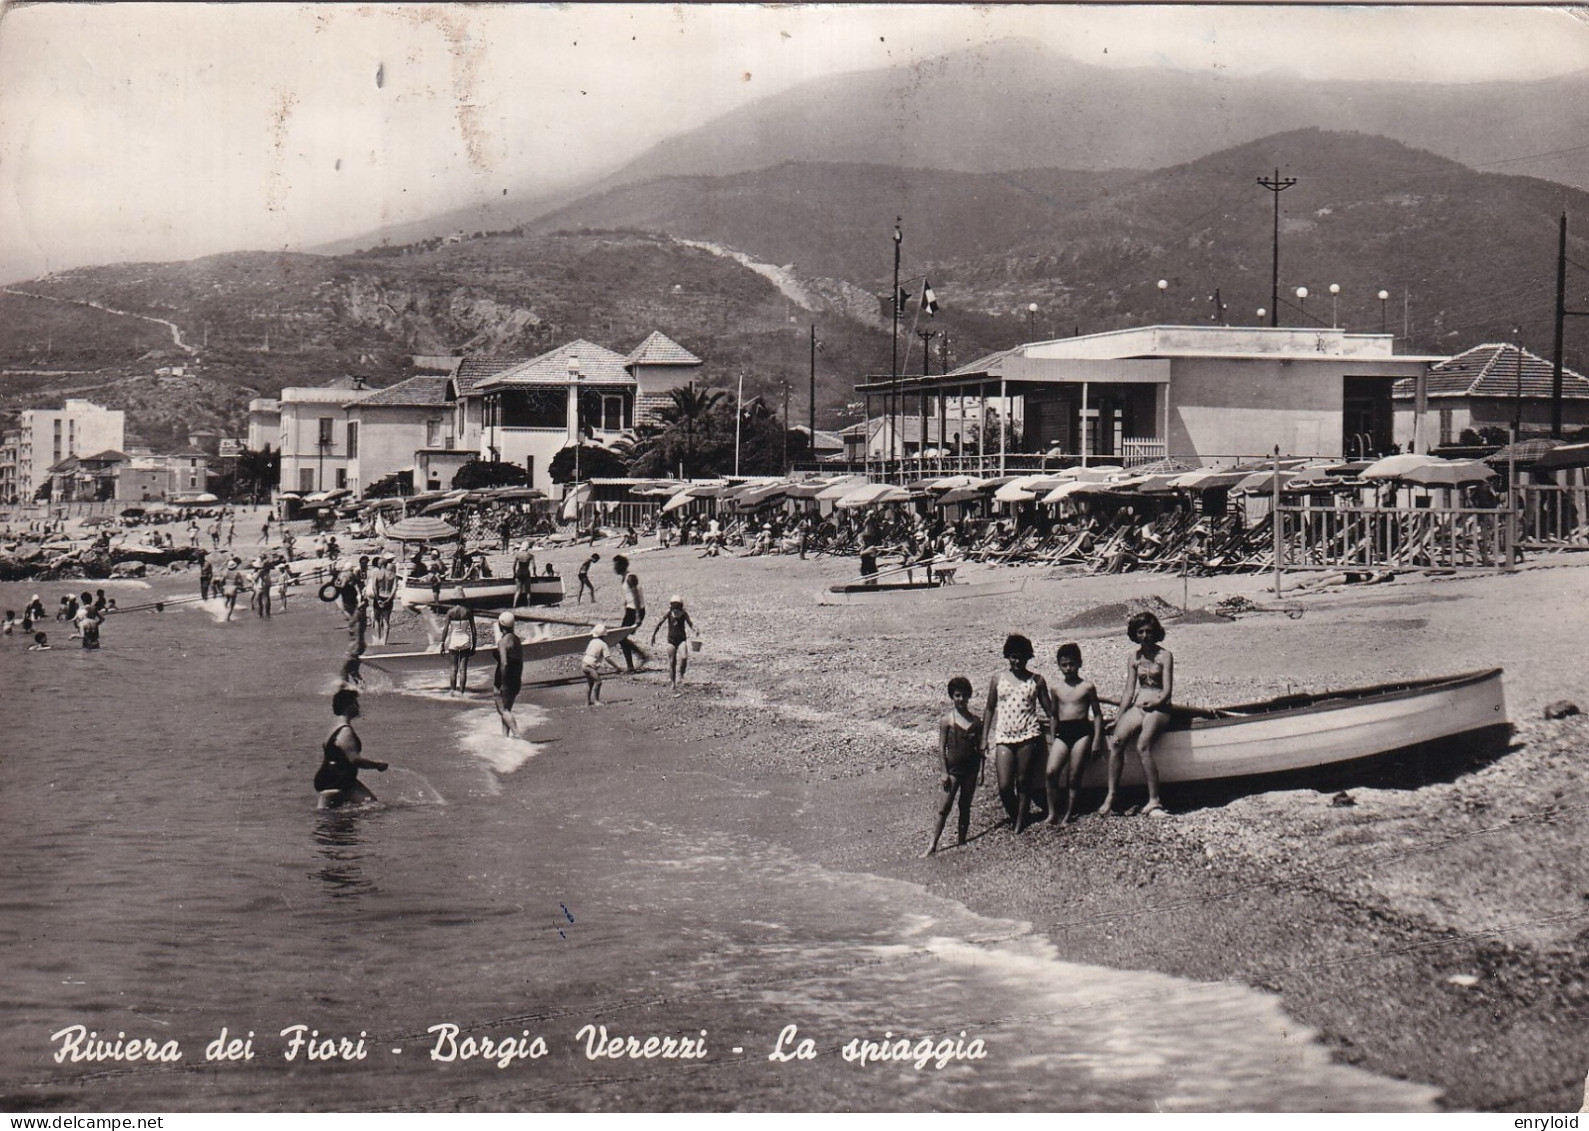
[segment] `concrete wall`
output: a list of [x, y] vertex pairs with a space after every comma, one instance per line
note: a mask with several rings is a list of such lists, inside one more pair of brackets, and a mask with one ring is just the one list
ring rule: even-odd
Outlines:
[[358, 493], [396, 471], [416, 466], [415, 455], [417, 450], [429, 445], [427, 423], [437, 421], [443, 434], [451, 428], [451, 406], [382, 406], [362, 405], [348, 411], [349, 419], [359, 423], [358, 455], [349, 461], [349, 486]]
[[[1451, 442], [1456, 443], [1463, 429], [1480, 430], [1487, 427], [1510, 428], [1517, 414], [1516, 401], [1508, 398], [1438, 398], [1429, 398], [1425, 417], [1427, 442], [1432, 447], [1440, 444], [1440, 418], [1442, 409], [1451, 410]], [[1527, 435], [1549, 434], [1552, 411], [1549, 400], [1525, 399], [1522, 415], [1522, 434]], [[1398, 399], [1394, 405], [1394, 439], [1404, 451], [1409, 450], [1414, 424], [1412, 401]], [[1589, 400], [1564, 400], [1562, 414], [1563, 428], [1572, 429], [1589, 426]]]
[[527, 459], [533, 457], [531, 486], [551, 494], [554, 486], [549, 475], [549, 464], [555, 454], [569, 443], [567, 429], [498, 428], [494, 431], [501, 461], [526, 466]]
[[1343, 366], [1337, 358], [1318, 362], [1260, 359], [1175, 358], [1171, 367], [1168, 455], [1207, 464], [1236, 462], [1239, 458], [1270, 454], [1277, 444], [1284, 456], [1340, 456], [1342, 448]]

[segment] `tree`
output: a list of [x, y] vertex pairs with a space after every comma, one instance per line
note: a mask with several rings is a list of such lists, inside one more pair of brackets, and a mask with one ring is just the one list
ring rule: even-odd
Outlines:
[[[620, 455], [602, 446], [582, 444], [578, 446], [578, 479], [585, 480], [598, 477], [607, 478], [620, 478], [630, 475], [629, 466]], [[575, 482], [576, 446], [567, 446], [556, 452], [548, 466], [548, 474], [554, 483]]]
[[363, 493], [363, 498], [387, 498], [398, 497], [413, 493], [412, 471], [392, 472], [366, 488]]
[[469, 490], [492, 487], [526, 485], [530, 484], [530, 473], [525, 467], [507, 462], [473, 459], [463, 464], [452, 479], [451, 486], [455, 489]]
[[[236, 458], [230, 492], [218, 491], [223, 497], [235, 498], [245, 496], [253, 500], [269, 497], [270, 493], [279, 483], [280, 469], [280, 450], [275, 451], [267, 444], [261, 451], [244, 449]], [[225, 487], [224, 481], [216, 486]]]

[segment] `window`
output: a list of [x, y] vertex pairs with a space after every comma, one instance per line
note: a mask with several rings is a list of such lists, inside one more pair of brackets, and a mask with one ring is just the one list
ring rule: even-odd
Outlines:
[[311, 467], [301, 467], [299, 471], [299, 493], [306, 494], [314, 492], [315, 488], [315, 469]]
[[346, 488], [348, 479], [346, 467], [337, 467], [335, 470], [335, 487], [339, 489]]
[[427, 421], [425, 447], [436, 448], [442, 446], [442, 430], [443, 422], [438, 419]]
[[352, 458], [358, 456], [358, 434], [359, 426], [357, 422], [348, 422], [346, 428], [347, 457]]
[[1452, 444], [1453, 420], [1453, 410], [1449, 408], [1440, 408], [1439, 413], [1439, 444], [1444, 445]]
[[333, 432], [334, 418], [318, 418], [318, 445], [323, 448], [331, 448], [334, 444], [334, 436]]
[[561, 388], [526, 388], [505, 390], [493, 397], [499, 408], [499, 423], [501, 427], [561, 429], [567, 426], [567, 392]]
[[629, 424], [627, 417], [628, 397], [618, 395], [616, 396], [604, 396], [602, 406], [602, 430], [610, 432], [622, 431]]

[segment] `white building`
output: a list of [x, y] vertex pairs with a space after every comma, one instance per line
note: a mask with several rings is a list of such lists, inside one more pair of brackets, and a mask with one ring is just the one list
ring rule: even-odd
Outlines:
[[29, 501], [41, 486], [50, 479], [50, 468], [71, 456], [79, 456], [111, 449], [120, 450], [125, 446], [125, 413], [120, 410], [110, 410], [86, 400], [67, 399], [61, 409], [28, 409], [19, 413], [16, 459], [17, 495]]
[[359, 453], [358, 424], [349, 419], [346, 407], [352, 393], [363, 391], [363, 378], [343, 377], [321, 387], [291, 387], [282, 389], [278, 400], [279, 414], [280, 486], [283, 491], [304, 494], [349, 486], [349, 466]]

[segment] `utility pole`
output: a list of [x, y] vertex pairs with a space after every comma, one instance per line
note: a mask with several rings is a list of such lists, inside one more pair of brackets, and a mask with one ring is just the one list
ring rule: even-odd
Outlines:
[[789, 398], [790, 388], [787, 380], [782, 380], [783, 392], [783, 436], [782, 473], [787, 476], [790, 470], [788, 450], [789, 420]]
[[893, 233], [893, 285], [890, 304], [891, 318], [891, 376], [888, 417], [890, 434], [887, 458], [892, 461], [898, 438], [897, 422], [899, 373], [898, 350], [898, 326], [901, 315], [899, 296], [899, 283], [902, 237], [902, 217], [896, 217], [896, 223]]
[[917, 335], [923, 342], [923, 376], [930, 376], [930, 370], [931, 350], [930, 343], [932, 339], [938, 336], [938, 332], [934, 330], [917, 331]]
[[1258, 183], [1272, 193], [1274, 198], [1272, 285], [1272, 295], [1270, 309], [1270, 327], [1278, 327], [1279, 290], [1278, 285], [1278, 240], [1279, 194], [1298, 183], [1296, 178], [1280, 178], [1277, 167], [1272, 179], [1259, 178]]
[[1567, 217], [1564, 211], [1559, 220], [1556, 308], [1554, 339], [1552, 389], [1552, 436], [1559, 439], [1562, 435], [1564, 326], [1566, 317], [1571, 316], [1589, 317], [1589, 311], [1572, 311], [1566, 309], [1566, 257]]

